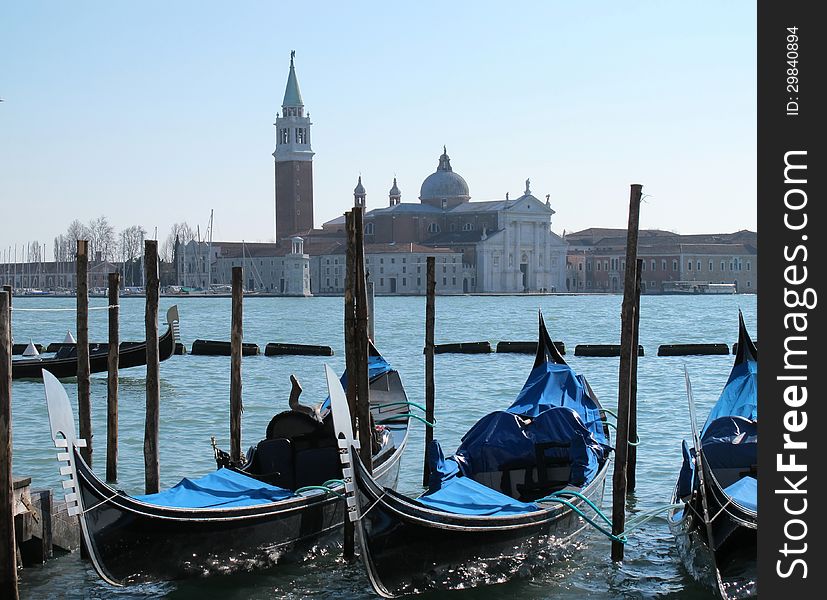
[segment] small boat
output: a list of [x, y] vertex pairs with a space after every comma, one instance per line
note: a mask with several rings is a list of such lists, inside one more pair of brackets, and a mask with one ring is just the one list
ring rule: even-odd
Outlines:
[[[101, 481], [84, 461], [79, 451], [87, 442], [75, 436], [74, 416], [65, 390], [56, 378], [44, 370], [43, 375], [53, 440], [57, 448], [61, 474], [70, 476], [63, 482], [69, 515], [80, 515], [82, 541], [99, 576], [108, 583], [120, 586], [143, 582], [155, 582], [263, 569], [304, 556], [309, 549], [335, 541], [344, 521], [342, 469], [327, 400], [316, 410], [287, 410], [275, 416], [267, 427], [267, 436], [250, 451], [244, 468], [224, 467], [197, 479], [184, 479], [175, 486], [155, 494], [130, 496]], [[409, 404], [398, 374], [378, 353], [369, 360], [371, 410], [375, 423], [373, 459], [376, 477], [387, 485], [395, 487], [408, 433]]]
[[[445, 459], [437, 441], [429, 449], [430, 478], [428, 490], [415, 500], [384, 486], [365, 469], [351, 442], [343, 458], [346, 483], [353, 476], [346, 490], [350, 519], [356, 524], [363, 560], [373, 589], [384, 598], [436, 590], [472, 587], [504, 581], [528, 569], [544, 568], [584, 538], [588, 511], [600, 510], [611, 448], [604, 412], [587, 381], [568, 366], [552, 342], [540, 314], [538, 347], [534, 365], [521, 392], [509, 408], [489, 413], [469, 429], [454, 455]], [[348, 412], [341, 389], [334, 397], [333, 414]], [[337, 429], [337, 437], [349, 441], [346, 417]]]
[[[59, 379], [76, 377], [78, 368], [77, 345], [63, 342], [53, 356], [43, 356], [13, 360], [12, 365], [12, 379], [33, 378], [39, 379], [43, 370], [47, 371]], [[179, 340], [179, 316], [176, 304], [167, 310], [166, 317], [168, 326], [167, 331], [158, 338], [159, 346], [159, 360], [163, 361], [172, 356], [176, 344]], [[146, 365], [146, 342], [122, 342], [119, 347], [119, 369]], [[90, 373], [104, 372], [108, 371], [108, 344], [90, 344], [89, 360], [90, 364]]]
[[731, 599], [756, 597], [757, 522], [757, 350], [746, 329], [743, 318], [739, 311], [739, 337], [737, 354], [727, 382], [699, 433], [697, 426], [691, 384], [687, 373], [686, 381], [693, 438], [692, 448], [685, 440], [682, 445], [683, 463], [673, 495], [673, 507], [669, 512], [668, 521], [683, 563], [693, 577], [713, 587], [720, 598]]

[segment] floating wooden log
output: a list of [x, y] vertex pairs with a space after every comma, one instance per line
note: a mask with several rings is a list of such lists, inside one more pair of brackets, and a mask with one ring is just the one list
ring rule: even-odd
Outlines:
[[[25, 350], [30, 344], [12, 344], [12, 355], [22, 355]], [[35, 343], [33, 346], [39, 353], [43, 353], [45, 351], [49, 351], [43, 345]]]
[[330, 346], [311, 345], [288, 343], [268, 343], [265, 347], [264, 352], [265, 356], [296, 355], [327, 356], [333, 356], [334, 352]]
[[[575, 346], [575, 356], [606, 357], [616, 357], [620, 356], [621, 349], [621, 345], [595, 344], [579, 344]], [[644, 356], [644, 349], [642, 345], [638, 345], [638, 356]]]
[[[434, 354], [451, 353], [473, 354], [484, 353], [492, 353], [491, 343], [487, 341], [481, 341], [479, 342], [466, 342], [458, 343], [436, 344], [434, 347]], [[425, 354], [425, 350], [423, 348], [423, 354]]]
[[[537, 350], [537, 341], [501, 341], [497, 343], [496, 352], [501, 353], [519, 353], [536, 354]], [[553, 341], [553, 344], [561, 355], [565, 355], [565, 344], [561, 341]]]
[[728, 355], [730, 351], [728, 344], [718, 343], [713, 343], [709, 344], [666, 344], [658, 346], [658, 356], [674, 356], [697, 355]]
[[[738, 346], [738, 344], [739, 343], [735, 342], [732, 347], [732, 353], [733, 355], [737, 354]], [[754, 342], [752, 343], [756, 346], [756, 350], [758, 344], [757, 339], [752, 341]]]
[[[195, 355], [224, 356], [231, 356], [231, 341], [221, 341], [197, 339], [193, 342], [190, 350], [190, 354]], [[254, 343], [242, 343], [242, 355], [247, 356], [260, 354], [260, 349], [258, 345]]]

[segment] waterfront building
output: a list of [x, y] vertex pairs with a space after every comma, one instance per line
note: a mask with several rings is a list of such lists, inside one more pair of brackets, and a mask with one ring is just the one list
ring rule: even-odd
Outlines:
[[[668, 290], [678, 281], [734, 284], [739, 293], [754, 293], [758, 290], [757, 269], [757, 233], [745, 230], [729, 234], [697, 234], [685, 235], [659, 230], [640, 230], [638, 244], [638, 258], [643, 259], [641, 274], [641, 293], [662, 293]], [[566, 287], [569, 291], [618, 293], [623, 291], [626, 250], [626, 229], [590, 228], [582, 231], [566, 234], [566, 240], [569, 244], [566, 273]]]

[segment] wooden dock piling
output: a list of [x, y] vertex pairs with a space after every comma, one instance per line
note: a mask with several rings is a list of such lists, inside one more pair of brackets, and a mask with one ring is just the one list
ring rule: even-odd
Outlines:
[[[356, 238], [353, 213], [349, 210], [345, 215], [345, 228], [347, 237], [344, 300], [344, 336], [346, 371], [348, 373], [346, 393], [351, 417], [351, 425], [354, 436], [356, 432], [356, 363], [357, 359], [356, 344], [356, 319], [355, 296], [355, 252]], [[347, 560], [355, 557], [355, 533], [354, 524], [345, 517], [344, 524], [343, 555]]]
[[[637, 447], [636, 443], [638, 439], [637, 428], [637, 377], [638, 353], [631, 352], [630, 378], [629, 421], [629, 427], [628, 438], [635, 443], [628, 447], [627, 478], [627, 494], [634, 491], [636, 486], [636, 461]], [[636, 259], [636, 266], [632, 348], [638, 347], [639, 343], [640, 302], [641, 288], [641, 282], [643, 259]]]
[[79, 436], [87, 442], [86, 447], [80, 449], [81, 455], [88, 464], [92, 466], [93, 439], [91, 416], [90, 383], [90, 367], [88, 325], [88, 240], [77, 240], [76, 281], [76, 295], [77, 383], [79, 423]]
[[106, 463], [106, 481], [111, 483], [117, 481], [118, 442], [118, 380], [119, 358], [119, 295], [120, 275], [117, 271], [109, 274], [108, 279], [109, 288], [108, 293], [109, 306], [108, 313], [108, 365], [107, 388], [107, 440]]
[[[613, 503], [612, 534], [617, 535], [624, 531], [627, 488], [627, 472], [629, 431], [631, 362], [633, 352], [634, 294], [637, 265], [637, 252], [640, 202], [642, 194], [642, 184], [632, 184], [631, 188], [626, 247], [626, 265], [621, 316], [621, 349], [619, 375], [617, 433], [613, 479]], [[613, 561], [621, 561], [624, 555], [624, 547], [621, 542], [613, 540], [611, 546], [611, 557]]]
[[14, 518], [14, 499], [12, 469], [12, 400], [11, 307], [11, 293], [5, 290], [0, 293], [0, 597], [14, 600], [18, 600], [18, 586]]
[[231, 363], [230, 386], [230, 455], [233, 462], [239, 463], [241, 459], [241, 414], [243, 410], [242, 399], [242, 384], [241, 369], [243, 337], [243, 267], [237, 266], [232, 268], [232, 301], [231, 324]]
[[160, 385], [159, 372], [160, 368], [158, 332], [158, 312], [159, 290], [158, 261], [157, 240], [145, 240], [144, 259], [146, 300], [145, 319], [147, 364], [146, 385], [146, 409], [144, 450], [145, 472], [145, 494], [158, 493], [160, 474], [158, 441], [159, 433]]
[[358, 438], [360, 442], [360, 456], [368, 472], [372, 473], [372, 453], [373, 428], [371, 422], [369, 391], [369, 371], [368, 366], [369, 344], [369, 328], [367, 286], [364, 250], [364, 207], [359, 206], [352, 208], [354, 215], [355, 251], [355, 291], [356, 327], [357, 373], [357, 418]]
[[[428, 423], [434, 423], [435, 397], [434, 372], [434, 362], [435, 346], [434, 342], [435, 324], [435, 288], [436, 284], [435, 267], [435, 256], [426, 256], [426, 313], [425, 336], [425, 401], [426, 411], [425, 418]], [[429, 447], [433, 439], [433, 428], [425, 426], [425, 441], [423, 475], [423, 486], [427, 486], [430, 474], [429, 461]]]

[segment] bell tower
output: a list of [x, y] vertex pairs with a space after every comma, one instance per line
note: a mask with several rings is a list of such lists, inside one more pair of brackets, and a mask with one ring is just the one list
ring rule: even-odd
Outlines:
[[275, 160], [275, 239], [277, 243], [299, 232], [304, 232], [313, 228], [313, 190], [312, 159], [314, 155], [310, 141], [310, 115], [305, 113], [294, 65], [295, 51], [291, 51], [290, 66], [281, 112], [276, 117], [276, 146], [273, 156]]

